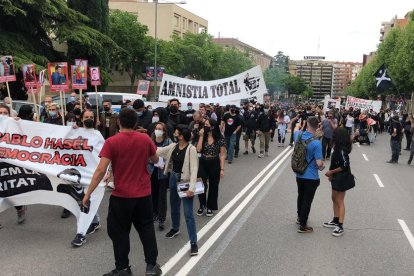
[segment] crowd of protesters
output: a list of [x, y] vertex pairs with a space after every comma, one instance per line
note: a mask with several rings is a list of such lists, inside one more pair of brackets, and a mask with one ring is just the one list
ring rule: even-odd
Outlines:
[[[141, 100], [125, 103], [120, 113], [113, 111], [111, 100], [104, 100], [99, 115], [92, 110], [88, 101], [83, 99], [82, 106], [74, 92], [70, 98], [65, 111], [49, 97], [46, 97], [38, 116], [30, 104], [22, 106], [17, 114], [13, 114], [6, 102], [0, 105], [0, 116], [8, 116], [51, 124], [71, 126], [75, 129], [80, 127], [99, 130], [106, 142], [100, 156], [106, 162], [99, 166], [88, 191], [84, 197], [90, 196], [94, 186], [103, 178], [102, 171], [115, 165], [118, 171], [122, 162], [115, 152], [121, 150], [119, 145], [125, 144], [125, 153], [138, 163], [143, 161], [128, 151], [128, 145], [142, 148], [142, 143], [149, 143], [155, 146], [145, 148], [145, 170], [141, 172], [143, 176], [148, 175], [148, 183], [138, 183], [144, 187], [145, 193], [122, 190], [119, 186], [136, 180], [119, 178], [126, 173], [114, 173], [115, 188], [110, 201], [111, 211], [107, 219], [115, 224], [108, 227], [108, 233], [113, 242], [117, 269], [105, 275], [129, 275], [130, 271], [128, 260], [129, 244], [129, 230], [132, 223], [142, 235], [148, 275], [160, 275], [160, 268], [156, 263], [157, 253], [153, 222], [157, 223], [160, 231], [164, 230], [167, 217], [167, 196], [169, 188], [169, 204], [171, 219], [171, 228], [164, 237], [172, 239], [180, 233], [180, 206], [182, 201], [185, 220], [190, 243], [191, 256], [198, 254], [196, 223], [194, 215], [194, 191], [197, 178], [201, 178], [205, 188], [204, 193], [198, 195], [199, 206], [195, 215], [212, 217], [219, 208], [219, 184], [225, 173], [227, 164], [232, 164], [240, 155], [240, 140], [244, 141], [243, 155], [257, 154], [258, 158], [266, 158], [269, 154], [270, 143], [277, 140], [277, 147], [293, 146], [300, 139], [317, 138], [311, 146], [321, 152], [313, 156], [307, 156], [314, 164], [309, 166], [309, 171], [302, 175], [297, 175], [298, 189], [298, 222], [300, 234], [312, 232], [312, 228], [306, 225], [314, 193], [319, 184], [318, 169], [323, 168], [323, 162], [332, 157], [331, 167], [326, 176], [331, 180], [333, 174], [340, 172], [343, 168], [349, 168], [349, 154], [351, 150], [351, 142], [370, 145], [375, 144], [377, 135], [384, 132], [389, 132], [392, 156], [388, 163], [398, 163], [404, 137], [406, 141], [405, 149], [410, 151], [409, 165], [412, 161], [414, 153], [413, 137], [414, 119], [406, 113], [387, 110], [377, 113], [372, 110], [334, 109], [324, 111], [322, 106], [308, 104], [284, 105], [247, 102], [240, 106], [230, 105], [199, 104], [196, 111], [190, 102], [183, 106], [178, 99], [171, 99], [165, 107], [153, 108]], [[339, 236], [343, 234], [344, 204], [344, 194], [333, 190], [334, 218], [324, 227], [336, 227], [333, 234]], [[190, 185], [185, 198], [178, 197], [177, 184], [185, 179]], [[24, 223], [27, 206], [16, 207], [19, 224]], [[100, 226], [99, 217], [97, 213], [86, 234], [94, 233]], [[78, 233], [71, 245], [81, 247], [86, 241], [85, 235]], [[288, 129], [293, 130], [300, 127], [302, 134], [296, 133], [287, 138]], [[137, 209], [144, 206], [151, 214], [142, 215]], [[65, 208], [60, 217], [67, 218], [72, 214]], [[136, 222], [132, 217], [134, 213], [142, 219]], [[124, 198], [140, 198], [144, 200], [131, 201]], [[136, 225], [146, 225], [145, 231]], [[164, 165], [157, 165], [162, 157]], [[124, 163], [123, 167], [135, 169]], [[150, 217], [152, 227], [147, 223]], [[141, 179], [135, 173], [134, 178]], [[123, 209], [118, 206], [124, 204]]]

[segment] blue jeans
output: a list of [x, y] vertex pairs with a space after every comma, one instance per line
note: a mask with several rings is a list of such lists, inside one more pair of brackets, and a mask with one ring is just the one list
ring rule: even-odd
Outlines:
[[233, 161], [234, 156], [234, 152], [236, 140], [236, 134], [233, 133], [231, 136], [226, 136], [225, 138], [227, 150], [227, 157], [228, 161]]
[[169, 179], [170, 199], [170, 203], [172, 226], [172, 230], [178, 231], [180, 227], [180, 210], [181, 200], [183, 203], [184, 213], [185, 221], [186, 219], [187, 230], [189, 237], [191, 243], [197, 243], [197, 235], [193, 209], [193, 201], [194, 197], [188, 198], [180, 198], [177, 192], [177, 182], [180, 181], [180, 174], [178, 173], [172, 172]]

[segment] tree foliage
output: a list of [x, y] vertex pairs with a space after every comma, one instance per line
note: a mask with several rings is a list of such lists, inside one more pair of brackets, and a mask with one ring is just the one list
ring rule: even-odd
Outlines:
[[384, 64], [387, 66], [388, 72], [392, 79], [395, 89], [388, 91], [387, 94], [400, 95], [408, 95], [414, 92], [414, 12], [412, 12], [408, 26], [404, 28], [401, 27], [393, 28], [379, 46], [376, 54], [373, 60], [365, 66], [357, 77], [346, 90], [347, 94], [363, 98], [373, 98], [377, 96], [377, 93], [375, 89], [375, 79], [374, 75], [380, 66]]

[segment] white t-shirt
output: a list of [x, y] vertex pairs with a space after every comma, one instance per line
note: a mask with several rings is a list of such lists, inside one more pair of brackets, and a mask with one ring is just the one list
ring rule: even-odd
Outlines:
[[346, 119], [346, 127], [353, 127], [354, 123], [354, 119], [353, 117], [348, 115]]

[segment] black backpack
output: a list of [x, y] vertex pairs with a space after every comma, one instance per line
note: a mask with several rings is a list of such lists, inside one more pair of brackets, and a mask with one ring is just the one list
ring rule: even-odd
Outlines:
[[317, 138], [314, 136], [304, 141], [302, 141], [302, 139], [303, 131], [299, 136], [298, 140], [295, 144], [295, 145], [291, 161], [291, 166], [293, 171], [298, 174], [302, 175], [305, 173], [306, 169], [309, 164], [307, 161], [306, 157], [307, 145], [311, 142]]

